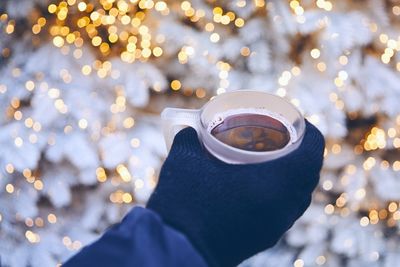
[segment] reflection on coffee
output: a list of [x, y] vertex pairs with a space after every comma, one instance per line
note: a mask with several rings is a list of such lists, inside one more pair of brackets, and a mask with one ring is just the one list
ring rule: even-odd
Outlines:
[[217, 125], [211, 130], [211, 134], [220, 141], [226, 144], [243, 150], [260, 152], [271, 151], [283, 148], [290, 142], [290, 133], [283, 123], [278, 120], [266, 115], [254, 114], [237, 114], [226, 117], [221, 123]]

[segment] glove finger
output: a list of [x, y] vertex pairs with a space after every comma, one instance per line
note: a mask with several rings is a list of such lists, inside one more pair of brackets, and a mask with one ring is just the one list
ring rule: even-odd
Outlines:
[[199, 153], [202, 153], [203, 149], [197, 133], [192, 127], [187, 127], [177, 133], [175, 137], [168, 157], [180, 157], [184, 156], [185, 157], [190, 156], [199, 155]]
[[281, 169], [283, 173], [282, 176], [288, 177], [292, 177], [292, 179], [286, 179], [281, 181], [297, 192], [309, 192], [313, 191], [317, 184], [318, 184], [323, 161], [323, 155], [325, 144], [324, 137], [317, 128], [306, 120], [306, 127], [304, 136], [301, 144], [296, 150], [284, 157], [273, 162], [271, 162], [276, 169]]
[[304, 154], [305, 160], [309, 163], [307, 168], [310, 168], [310, 175], [309, 179], [308, 184], [312, 191], [317, 185], [319, 181], [321, 168], [322, 168], [324, 156], [323, 157], [325, 146], [325, 141], [323, 136], [319, 130], [313, 125], [306, 120], [306, 132], [304, 138], [305, 142], [301, 146], [300, 151]]
[[319, 130], [312, 124], [306, 120], [306, 128], [305, 135], [301, 144], [297, 151], [303, 160], [297, 162], [299, 163], [298, 168], [307, 168], [309, 176], [307, 180], [307, 183], [312, 190], [313, 190], [318, 183], [320, 175], [319, 174], [321, 170], [323, 162], [323, 157], [325, 145], [325, 141], [323, 136]]
[[304, 152], [303, 153], [311, 159], [313, 159], [320, 163], [320, 165], [322, 165], [323, 155], [325, 146], [325, 142], [324, 138], [322, 134], [318, 129], [317, 127], [305, 120], [306, 124], [306, 130], [304, 138], [301, 145], [300, 146], [299, 150]]

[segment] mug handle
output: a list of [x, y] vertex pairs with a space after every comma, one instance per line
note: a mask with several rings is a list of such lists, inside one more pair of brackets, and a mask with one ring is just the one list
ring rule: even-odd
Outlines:
[[161, 114], [162, 124], [165, 141], [168, 152], [172, 145], [175, 136], [179, 131], [188, 126], [194, 128], [199, 135], [200, 123], [200, 109], [189, 109], [169, 108], [165, 108]]

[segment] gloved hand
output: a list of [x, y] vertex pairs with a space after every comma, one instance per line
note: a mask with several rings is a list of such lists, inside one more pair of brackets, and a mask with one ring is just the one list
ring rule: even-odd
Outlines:
[[188, 128], [181, 131], [176, 135], [170, 152], [161, 170], [158, 184], [148, 203], [147, 207], [161, 215], [166, 223], [185, 234], [204, 257], [210, 266], [234, 266], [256, 253], [273, 246], [303, 213], [310, 204], [312, 191], [317, 185], [323, 160], [324, 141], [323, 137], [316, 127], [306, 121], [306, 127], [304, 139], [298, 149], [285, 156], [278, 159], [263, 163], [240, 165], [227, 164], [210, 156], [201, 145], [194, 129]]

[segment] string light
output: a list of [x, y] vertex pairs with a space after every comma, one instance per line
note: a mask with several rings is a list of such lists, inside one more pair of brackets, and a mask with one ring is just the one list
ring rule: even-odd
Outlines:
[[[101, 60], [83, 66], [80, 70], [83, 75], [96, 75], [100, 78], [106, 78], [114, 73], [114, 77], [118, 76], [107, 59], [111, 56], [118, 55], [124, 62], [145, 61], [161, 57], [165, 54], [163, 46], [166, 37], [160, 34], [153, 36], [154, 27], [146, 22], [152, 9], [163, 15], [169, 15], [170, 9], [169, 2], [148, 0], [116, 1], [103, 0], [90, 2], [69, 0], [49, 5], [47, 9], [55, 18], [37, 17], [29, 29], [35, 35], [44, 34], [44, 30], [48, 30], [53, 44], [66, 54], [70, 53], [77, 59], [82, 58], [84, 54], [83, 49], [84, 44], [89, 45], [97, 52]], [[224, 41], [224, 32], [220, 31], [220, 27], [231, 29], [243, 27], [247, 21], [234, 12], [219, 6], [213, 8], [212, 20], [208, 21], [204, 10], [195, 8], [189, 1], [183, 1], [180, 5], [181, 12], [189, 22], [196, 23], [207, 32], [210, 42], [216, 43]], [[375, 125], [367, 134], [362, 142], [354, 147], [355, 154], [386, 148], [390, 137], [395, 149], [400, 147], [400, 139], [397, 135], [399, 128], [392, 127], [386, 130]], [[359, 222], [362, 227], [366, 227], [370, 224], [376, 224], [381, 220], [400, 220], [400, 212], [397, 202], [389, 202], [386, 208], [380, 209], [376, 208], [368, 211], [368, 216], [361, 217]], [[42, 125], [23, 110], [24, 99], [13, 98], [10, 102], [10, 118], [19, 121], [29, 129], [37, 133], [41, 131]], [[58, 112], [66, 115], [68, 108], [61, 96], [60, 89], [51, 88], [33, 79], [24, 81], [25, 89], [29, 92], [45, 88], [49, 97], [54, 100], [54, 105]], [[400, 47], [400, 43], [385, 33], [381, 33], [378, 40], [386, 46], [378, 56], [384, 64], [390, 64]], [[277, 95], [284, 97], [290, 92], [289, 82], [301, 73], [300, 67], [295, 66], [282, 72], [278, 79]], [[339, 109], [343, 111], [345, 104], [338, 98], [350, 77], [345, 70], [340, 70], [333, 81], [339, 92], [330, 92], [329, 99]], [[348, 207], [349, 195], [341, 194], [333, 204], [325, 205], [324, 212], [329, 215], [339, 211], [342, 217], [351, 213]], [[229, 85], [229, 72], [232, 66], [227, 62], [218, 61], [216, 65], [218, 69], [219, 86], [216, 94], [225, 93]], [[400, 171], [400, 161], [389, 162], [385, 161], [379, 162], [372, 155], [363, 162], [363, 170], [368, 171], [377, 166], [384, 170]], [[203, 98], [208, 94], [205, 88], [183, 88], [184, 80], [173, 79], [170, 84], [172, 90], [177, 91], [181, 90], [187, 95], [194, 95], [199, 98]], [[144, 180], [133, 177], [125, 165], [119, 164], [115, 170], [124, 183], [134, 180], [135, 190], [139, 190], [145, 186]], [[110, 201], [117, 204], [130, 203], [135, 200], [133, 193], [118, 190], [110, 194]], [[22, 173], [28, 183], [38, 191], [43, 190], [44, 184], [36, 175], [35, 170], [25, 169]], [[185, 44], [176, 55], [181, 64], [187, 64], [189, 60], [196, 53], [194, 46]], [[124, 112], [127, 106], [125, 94], [121, 93], [109, 109], [114, 114]], [[319, 72], [327, 71], [327, 63], [321, 61], [321, 50], [314, 48], [310, 51], [310, 56], [316, 60], [314, 65]], [[303, 23], [305, 10], [300, 1], [291, 0], [289, 4], [299, 23]], [[127, 116], [115, 126], [109, 125], [103, 129], [108, 133], [121, 126], [127, 129], [134, 127], [135, 119]], [[39, 140], [35, 133], [31, 133], [28, 138], [20, 136], [13, 137], [15, 147], [20, 148], [29, 142], [35, 143]], [[10, 20], [6, 14], [1, 14], [0, 20], [5, 21], [4, 30], [6, 34], [14, 34], [18, 26], [14, 20]], [[64, 133], [68, 134], [78, 127], [83, 130], [90, 126], [87, 118], [80, 118], [77, 124], [65, 126]], [[346, 166], [346, 173], [340, 178], [342, 185], [346, 184], [357, 170], [355, 165], [350, 164]], [[83, 245], [77, 240], [73, 241], [70, 237], [65, 236], [62, 240], [64, 245], [73, 251], [78, 249]], [[30, 227], [44, 227], [44, 220], [38, 217], [25, 219], [25, 226]], [[104, 167], [97, 167], [96, 176], [99, 183], [107, 182], [108, 178]], [[26, 239], [32, 243], [40, 242], [40, 235], [28, 229], [25, 233]], [[318, 0], [315, 4], [318, 8], [330, 11], [334, 8], [330, 1]], [[324, 153], [339, 155], [345, 148], [338, 144], [334, 144]], [[19, 184], [7, 183], [4, 189], [7, 193], [17, 195]], [[335, 185], [332, 180], [325, 180], [321, 187], [326, 191], [331, 191]], [[352, 197], [363, 199], [367, 193], [366, 188], [359, 188]], [[245, 46], [240, 49], [240, 53], [244, 58], [253, 55], [249, 47]], [[65, 84], [71, 83], [72, 77], [66, 70], [60, 75]], [[343, 66], [349, 63], [348, 53], [337, 58], [338, 63]], [[58, 222], [55, 214], [49, 213], [46, 220], [52, 224]], [[10, 163], [5, 166], [6, 173], [11, 174], [15, 172], [14, 164]], [[139, 138], [131, 138], [130, 145], [137, 149], [140, 145]], [[325, 264], [326, 258], [320, 254], [315, 260], [316, 264], [321, 265]], [[14, 68], [11, 75], [16, 78], [21, 76], [21, 69]], [[246, 7], [246, 0], [235, 1], [235, 5], [240, 8]], [[392, 14], [400, 16], [400, 6], [392, 6]], [[253, 2], [257, 8], [265, 7], [265, 1], [259, 0]], [[309, 120], [317, 124], [321, 118], [314, 113]], [[292, 264], [296, 267], [304, 266], [303, 259], [298, 259]], [[374, 23], [370, 23], [371, 32], [378, 32], [378, 26]], [[6, 85], [0, 85], [0, 94], [6, 93], [8, 89]], [[56, 140], [49, 137], [48, 144], [53, 146]], [[5, 48], [2, 52], [3, 57], [11, 53]], [[293, 103], [298, 106], [300, 103], [298, 99], [292, 99]], [[396, 68], [400, 72], [400, 62], [396, 62]], [[370, 257], [379, 258], [379, 254], [375, 254]], [[400, 115], [396, 124], [400, 125]], [[0, 221], [4, 218], [0, 215]], [[349, 240], [346, 244], [352, 244]]]
[[301, 259], [297, 259], [293, 264], [294, 267], [304, 267], [304, 261]]
[[326, 262], [326, 257], [321, 255], [322, 256], [318, 256], [315, 261], [317, 265], [321, 265], [320, 266], [325, 264]]
[[96, 172], [97, 180], [102, 183], [106, 181], [107, 180], [107, 176], [104, 168], [100, 167], [99, 166], [96, 170]]
[[25, 233], [25, 236], [27, 240], [31, 243], [36, 243], [40, 242], [40, 238], [39, 234], [33, 232], [29, 230], [28, 229]]
[[171, 89], [176, 91], [180, 89], [181, 87], [181, 82], [178, 80], [175, 80], [171, 81]]
[[364, 144], [364, 149], [367, 151], [379, 149], [384, 149], [386, 146], [386, 134], [384, 130], [376, 127], [373, 127], [370, 132], [367, 136], [365, 141]]
[[116, 169], [117, 172], [120, 176], [124, 182], [128, 182], [131, 181], [132, 178], [130, 172], [129, 174], [129, 170], [124, 166], [125, 165], [119, 164]]
[[316, 48], [315, 48], [311, 50], [310, 54], [312, 58], [316, 59], [320, 57], [320, 50]]
[[56, 215], [52, 214], [54, 213], [49, 213], [47, 217], [49, 223], [54, 224], [57, 222], [57, 218]]

